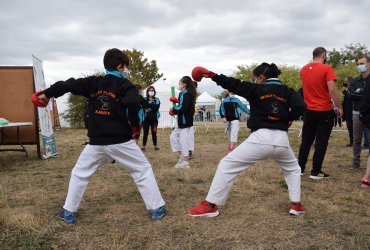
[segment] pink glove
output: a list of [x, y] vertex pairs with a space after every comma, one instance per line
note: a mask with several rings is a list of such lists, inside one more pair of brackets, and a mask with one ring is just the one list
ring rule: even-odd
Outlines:
[[213, 78], [216, 74], [213, 72], [206, 69], [202, 67], [196, 66], [192, 71], [192, 78], [196, 81], [202, 81], [200, 80], [204, 77]]
[[172, 97], [171, 96], [169, 100], [174, 103], [178, 103], [179, 101], [177, 97], [173, 96]]
[[43, 91], [40, 91], [35, 93], [31, 96], [31, 100], [36, 107], [46, 107], [48, 105], [48, 101], [45, 103], [40, 102], [40, 100], [38, 96], [42, 95], [43, 93]]

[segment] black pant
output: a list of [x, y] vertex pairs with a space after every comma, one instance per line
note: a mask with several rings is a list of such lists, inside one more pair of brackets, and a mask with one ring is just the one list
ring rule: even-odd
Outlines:
[[334, 121], [334, 111], [318, 111], [306, 110], [304, 114], [303, 119], [302, 139], [299, 151], [299, 164], [301, 168], [301, 172], [304, 172], [306, 165], [308, 156], [312, 145], [315, 140], [315, 149], [313, 157], [313, 166], [311, 174], [317, 175], [321, 171], [322, 165], [326, 152], [330, 135], [331, 133]]
[[349, 135], [350, 143], [352, 146], [353, 142], [353, 123], [352, 119], [351, 119], [347, 121], [346, 119], [346, 124]]
[[144, 130], [143, 139], [143, 146], [146, 146], [147, 141], [149, 132], [149, 127], [151, 127], [151, 131], [153, 144], [155, 147], [157, 144], [157, 134], [158, 120], [154, 120], [150, 121], [145, 120], [143, 123], [143, 132]]

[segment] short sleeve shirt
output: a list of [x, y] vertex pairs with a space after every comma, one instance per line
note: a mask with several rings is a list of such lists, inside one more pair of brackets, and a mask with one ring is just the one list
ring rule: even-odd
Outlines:
[[302, 81], [302, 85], [304, 94], [304, 100], [307, 106], [307, 110], [320, 111], [328, 111], [333, 110], [333, 105], [327, 84], [328, 81], [334, 81], [337, 79], [333, 68], [328, 65], [320, 63], [309, 63], [302, 68], [300, 72], [300, 76]]

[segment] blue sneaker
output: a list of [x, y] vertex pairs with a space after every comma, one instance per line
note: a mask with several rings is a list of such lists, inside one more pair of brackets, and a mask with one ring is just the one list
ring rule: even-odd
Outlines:
[[58, 217], [59, 218], [61, 219], [68, 224], [75, 224], [77, 221], [77, 213], [75, 212], [71, 212], [63, 208], [62, 208], [59, 210]]
[[157, 221], [157, 220], [161, 220], [167, 213], [165, 207], [163, 206], [156, 209], [152, 210], [151, 211], [152, 220]]

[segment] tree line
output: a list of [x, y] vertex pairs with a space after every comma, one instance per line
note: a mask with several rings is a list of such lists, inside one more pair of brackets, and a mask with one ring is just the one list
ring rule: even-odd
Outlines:
[[[344, 78], [348, 76], [353, 77], [359, 75], [356, 67], [356, 63], [359, 58], [370, 56], [367, 46], [360, 43], [351, 43], [338, 50], [334, 48], [333, 50], [327, 52], [327, 64], [331, 65], [334, 69], [338, 78], [336, 83], [338, 90], [341, 90]], [[150, 60], [144, 57], [144, 52], [135, 49], [131, 50], [122, 50], [130, 58], [130, 70], [128, 77], [132, 83], [138, 84], [145, 88], [149, 86], [158, 80], [163, 77], [163, 73], [159, 73], [159, 71], [156, 60]], [[73, 127], [83, 127], [83, 116], [86, 102], [86, 98], [70, 94], [68, 98], [66, 111], [61, 116]], [[297, 91], [301, 86], [300, 73], [300, 67], [296, 66], [289, 66], [284, 64], [278, 66], [283, 73], [278, 78], [284, 83]], [[235, 70], [232, 74], [233, 77], [247, 81], [251, 81], [253, 69], [258, 65], [256, 64], [249, 65], [237, 65]], [[92, 72], [90, 75], [104, 75], [103, 71]], [[224, 92], [217, 98], [223, 98]], [[86, 75], [81, 77], [86, 77]]]

